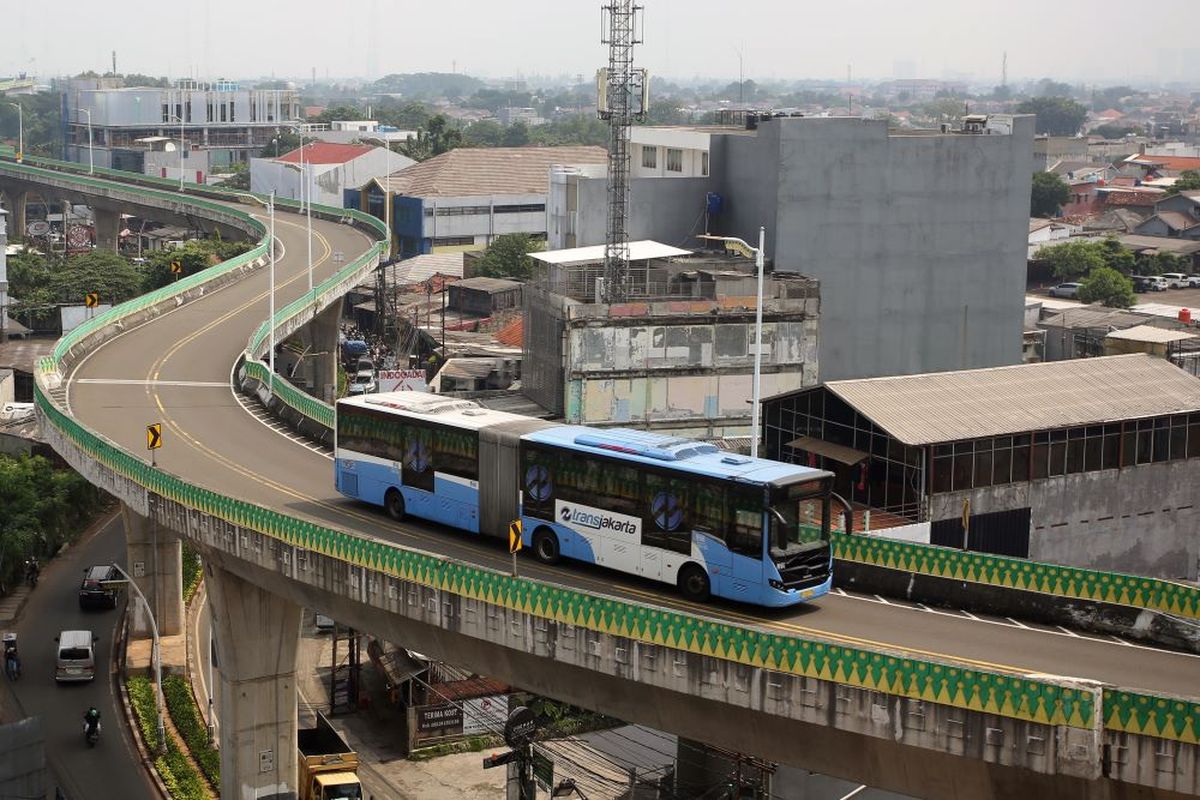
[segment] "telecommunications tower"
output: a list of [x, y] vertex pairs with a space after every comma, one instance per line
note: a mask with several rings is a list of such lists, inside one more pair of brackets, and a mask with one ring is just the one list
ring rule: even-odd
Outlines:
[[598, 71], [597, 77], [599, 117], [609, 122], [607, 217], [603, 288], [600, 293], [604, 302], [619, 302], [627, 297], [630, 284], [628, 222], [630, 157], [629, 133], [633, 121], [643, 119], [648, 108], [648, 78], [645, 70], [633, 68], [633, 46], [643, 41], [642, 31], [643, 7], [632, 0], [613, 0], [602, 8], [602, 43], [609, 46], [608, 67]]

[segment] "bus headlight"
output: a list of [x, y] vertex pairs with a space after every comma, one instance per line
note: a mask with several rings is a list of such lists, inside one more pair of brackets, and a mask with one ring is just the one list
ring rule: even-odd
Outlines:
[[768, 579], [768, 583], [770, 587], [777, 590], [784, 591], [786, 588], [783, 582], [779, 580], [773, 579]]

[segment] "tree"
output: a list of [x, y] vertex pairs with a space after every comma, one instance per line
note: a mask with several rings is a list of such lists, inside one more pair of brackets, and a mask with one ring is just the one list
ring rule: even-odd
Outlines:
[[1072, 87], [1068, 84], [1054, 81], [1048, 78], [1044, 78], [1038, 83], [1036, 91], [1036, 96], [1041, 97], [1069, 97], [1072, 91]]
[[1096, 243], [1077, 241], [1069, 241], [1039, 249], [1036, 259], [1050, 266], [1055, 276], [1062, 280], [1071, 280], [1087, 275], [1096, 269], [1104, 268], [1106, 264], [1104, 257]]
[[521, 120], [509, 125], [504, 134], [503, 144], [507, 147], [515, 147], [528, 145], [530, 142], [529, 126]]
[[1167, 189], [1167, 195], [1173, 195], [1185, 191], [1191, 191], [1200, 190], [1200, 171], [1192, 170], [1184, 170], [1175, 183]]
[[1092, 271], [1083, 281], [1078, 294], [1080, 300], [1085, 303], [1101, 302], [1105, 307], [1120, 308], [1129, 308], [1135, 301], [1132, 282], [1128, 277], [1113, 269], [1106, 267], [1102, 267]]
[[1038, 97], [1024, 101], [1017, 106], [1016, 113], [1036, 115], [1036, 133], [1060, 136], [1073, 136], [1077, 134], [1087, 114], [1086, 107], [1066, 97], [1057, 96], [1055, 97]]
[[528, 254], [542, 250], [544, 246], [542, 242], [532, 238], [527, 234], [503, 234], [495, 238], [476, 263], [476, 273], [480, 276], [512, 279], [517, 280], [527, 280], [532, 276], [533, 261]]
[[[181, 278], [195, 273], [247, 251], [253, 245], [247, 241], [225, 241], [218, 238], [191, 240], [179, 248], [154, 252], [148, 258], [143, 277], [143, 290], [148, 292]], [[181, 270], [178, 274], [171, 272], [171, 264], [176, 261], [180, 262]]]
[[463, 145], [463, 133], [442, 114], [431, 116], [423, 129], [419, 129], [416, 139], [410, 139], [399, 147], [404, 155], [419, 161], [439, 155]]
[[261, 150], [258, 157], [263, 158], [274, 158], [285, 154], [299, 147], [301, 143], [299, 134], [289, 129], [281, 129]]
[[75, 536], [95, 510], [99, 500], [99, 492], [77, 473], [67, 470], [55, 470], [49, 461], [39, 456], [22, 456], [15, 458], [0, 454], [0, 583], [11, 583], [18, 575], [25, 558], [32, 555], [40, 557], [49, 555]]
[[1030, 215], [1037, 217], [1052, 217], [1058, 214], [1060, 206], [1066, 204], [1070, 196], [1069, 186], [1056, 175], [1049, 172], [1038, 172], [1033, 174], [1031, 193], [1031, 200]]
[[1102, 137], [1105, 139], [1120, 139], [1130, 134], [1136, 134], [1138, 131], [1138, 127], [1116, 123], [1108, 123], [1098, 126], [1091, 130], [1090, 134]]
[[85, 293], [98, 292], [102, 302], [116, 304], [133, 298], [142, 293], [143, 277], [139, 270], [126, 259], [114, 252], [103, 250], [94, 251], [69, 258], [65, 265], [53, 272], [50, 285], [57, 302], [78, 304], [83, 302]]
[[505, 127], [495, 120], [482, 120], [472, 124], [465, 129], [463, 136], [464, 144], [473, 147], [496, 147], [501, 145], [505, 136]]

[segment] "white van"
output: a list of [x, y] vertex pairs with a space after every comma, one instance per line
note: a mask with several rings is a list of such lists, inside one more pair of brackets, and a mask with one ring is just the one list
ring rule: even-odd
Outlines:
[[55, 679], [59, 682], [93, 681], [95, 676], [95, 652], [94, 645], [98, 640], [89, 630], [64, 630], [56, 637], [57, 649]]

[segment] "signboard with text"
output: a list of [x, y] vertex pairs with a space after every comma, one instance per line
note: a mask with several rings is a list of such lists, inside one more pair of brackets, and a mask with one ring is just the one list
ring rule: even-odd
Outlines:
[[378, 392], [405, 391], [417, 391], [424, 392], [428, 390], [425, 369], [387, 369], [378, 371], [377, 378]]
[[416, 730], [420, 733], [438, 736], [459, 734], [462, 730], [463, 722], [463, 712], [461, 708], [450, 703], [416, 708]]

